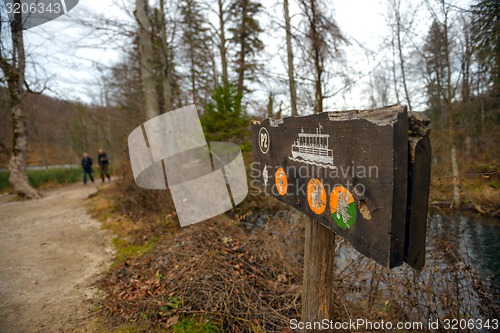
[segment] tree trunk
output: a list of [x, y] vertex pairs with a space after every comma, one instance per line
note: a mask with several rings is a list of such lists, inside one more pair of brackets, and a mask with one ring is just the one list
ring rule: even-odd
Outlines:
[[134, 13], [138, 24], [139, 53], [140, 57], [142, 89], [144, 94], [145, 112], [146, 119], [150, 119], [160, 114], [160, 112], [156, 88], [157, 83], [154, 65], [154, 52], [151, 35], [151, 24], [148, 15], [148, 5], [147, 0], [136, 0], [136, 9]]
[[450, 155], [452, 167], [453, 185], [453, 196], [452, 207], [456, 209], [460, 208], [461, 204], [460, 187], [460, 180], [457, 156], [455, 143], [454, 120], [454, 113], [450, 105], [448, 103], [449, 124], [448, 124], [450, 148]]
[[395, 48], [394, 41], [393, 37], [391, 41], [392, 51], [392, 77], [393, 81], [394, 89], [396, 100], [397, 103], [400, 104], [400, 100], [397, 82], [398, 82], [396, 72], [396, 61]]
[[294, 69], [293, 56], [291, 26], [290, 22], [289, 7], [288, 0], [284, 0], [284, 11], [285, 19], [286, 39], [287, 50], [288, 68], [288, 73], [290, 94], [291, 110], [292, 116], [298, 116], [297, 107], [297, 99], [295, 83], [294, 74]]
[[197, 97], [196, 76], [196, 71], [195, 58], [194, 47], [191, 47], [189, 52], [190, 70], [190, 79], [192, 98], [192, 103], [194, 104], [198, 104], [199, 102], [198, 98]]
[[[321, 86], [322, 78], [322, 71], [321, 67], [319, 63], [319, 58], [316, 54], [315, 57], [316, 78], [315, 83], [315, 101], [316, 99], [315, 108], [315, 113], [318, 113], [323, 112], [323, 101], [322, 84]], [[314, 52], [317, 53], [319, 52]]]
[[408, 104], [408, 111], [412, 111], [411, 103], [408, 90], [406, 76], [406, 71], [404, 63], [404, 57], [402, 48], [401, 33], [401, 25], [400, 8], [400, 4], [399, 0], [398, 0], [396, 5], [394, 3], [394, 7], [396, 19], [396, 34], [398, 47], [398, 51], [402, 81], [406, 99]]
[[452, 101], [454, 93], [452, 86], [450, 51], [450, 45], [448, 33], [448, 13], [445, 7], [446, 5], [444, 0], [440, 0], [443, 7], [444, 21], [443, 25], [444, 31], [444, 35], [445, 59], [447, 72], [446, 81], [447, 85], [446, 90], [446, 103], [449, 121], [449, 131], [450, 149], [453, 179], [453, 207], [456, 209], [460, 208], [461, 203], [460, 190], [460, 183], [457, 156], [455, 145], [454, 118], [454, 111], [452, 107]]
[[13, 146], [13, 152], [9, 162], [9, 170], [10, 172], [9, 181], [17, 195], [21, 198], [26, 199], [33, 199], [41, 197], [39, 193], [29, 185], [26, 168], [27, 142], [27, 134], [24, 116], [20, 100], [15, 101], [19, 96], [14, 97], [11, 91], [11, 107], [14, 139]]
[[[11, 23], [11, 32], [13, 49], [12, 63], [10, 63], [0, 54], [0, 64], [7, 79], [8, 88], [10, 96], [10, 104], [12, 116], [13, 136], [13, 148], [9, 163], [9, 181], [17, 195], [21, 198], [26, 199], [41, 198], [40, 194], [30, 186], [26, 171], [27, 143], [28, 142], [27, 131], [23, 109], [21, 102], [24, 92], [25, 66], [26, 67], [23, 35], [22, 28], [22, 17], [20, 13], [15, 13], [14, 19]], [[18, 0], [13, 3], [22, 3]]]
[[[245, 65], [245, 60], [247, 50], [246, 39], [247, 38], [246, 33], [247, 9], [248, 4], [247, 0], [243, 0], [242, 3], [241, 31], [239, 31], [240, 36], [240, 52], [238, 72], [237, 91], [238, 95], [242, 97], [244, 90]], [[239, 103], [242, 104], [240, 99]], [[239, 107], [241, 108], [241, 104]]]
[[[219, 80], [219, 75], [217, 66], [216, 55], [212, 48], [208, 51], [210, 60], [211, 63], [210, 68], [212, 72], [212, 81], [210, 84], [213, 90], [218, 84]], [[209, 94], [205, 96], [204, 97], [204, 101], [209, 100], [211, 95]]]
[[267, 112], [267, 116], [268, 118], [272, 118], [273, 116], [273, 109], [274, 101], [273, 94], [274, 93], [270, 92], [268, 97]]
[[458, 166], [456, 150], [454, 143], [452, 143], [451, 146], [451, 161], [452, 165], [453, 181], [453, 208], [457, 209], [461, 207], [460, 185], [459, 171]]
[[463, 22], [464, 40], [463, 52], [461, 62], [462, 79], [462, 83], [461, 92], [462, 102], [466, 103], [466, 102], [470, 101], [471, 93], [471, 66], [473, 54], [473, 46], [470, 31], [468, 25], [469, 22]]
[[161, 20], [161, 35], [162, 55], [161, 59], [162, 61], [162, 66], [163, 70], [161, 75], [163, 92], [164, 106], [164, 112], [173, 111], [172, 91], [171, 74], [171, 69], [169, 61], [169, 51], [166, 39], [167, 39], [166, 26], [165, 15], [164, 0], [160, 0]]
[[222, 75], [223, 85], [228, 84], [228, 69], [227, 54], [225, 34], [225, 25], [223, 5], [223, 0], [218, 0], [219, 11], [218, 16], [219, 14], [220, 32], [220, 46], [219, 46], [221, 57]]
[[320, 37], [318, 31], [318, 27], [317, 12], [315, 0], [311, 0], [311, 20], [310, 24], [312, 49], [313, 53], [314, 60], [315, 74], [316, 75], [315, 82], [315, 113], [319, 113], [323, 111], [323, 103], [322, 80], [323, 68], [322, 64], [321, 47], [321, 42]]

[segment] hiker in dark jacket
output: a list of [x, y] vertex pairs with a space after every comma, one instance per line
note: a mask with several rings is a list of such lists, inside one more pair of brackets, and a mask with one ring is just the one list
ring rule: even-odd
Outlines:
[[108, 172], [108, 167], [109, 161], [107, 156], [103, 149], [99, 149], [98, 154], [98, 166], [99, 164], [101, 178], [103, 183], [105, 182], [105, 175], [110, 183], [110, 176]]
[[84, 152], [86, 153], [83, 153], [83, 157], [81, 163], [83, 170], [83, 181], [84, 185], [86, 185], [87, 179], [87, 174], [88, 174], [92, 182], [94, 182], [94, 179], [92, 175], [93, 172], [92, 167], [93, 162], [88, 153]]

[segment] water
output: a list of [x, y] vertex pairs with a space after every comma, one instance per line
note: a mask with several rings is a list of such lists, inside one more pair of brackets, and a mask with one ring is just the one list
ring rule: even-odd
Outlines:
[[471, 215], [455, 214], [448, 216], [444, 214], [435, 213], [431, 215], [428, 227], [428, 237], [432, 234], [435, 229], [440, 227], [446, 230], [452, 241], [455, 241], [462, 255], [467, 254], [475, 268], [479, 271], [483, 280], [488, 282], [493, 287], [500, 288], [500, 219], [496, 218], [491, 218], [475, 215]]
[[[500, 292], [500, 219], [483, 217], [476, 215], [459, 214], [447, 215], [443, 213], [431, 212], [428, 221], [426, 251], [426, 266], [422, 272], [416, 272], [406, 265], [389, 270], [382, 270], [384, 276], [380, 284], [383, 297], [391, 297], [391, 290], [395, 290], [398, 298], [397, 304], [406, 311], [406, 315], [415, 320], [424, 320], [435, 317], [444, 318], [468, 318], [491, 319], [500, 308], [500, 300], [498, 296]], [[365, 267], [351, 269], [357, 257], [363, 257], [350, 246], [342, 246], [339, 251], [337, 263], [340, 269], [352, 270], [345, 276], [356, 276], [359, 281], [354, 284], [360, 291], [347, 295], [353, 301], [362, 301], [371, 291], [368, 287], [373, 274]], [[476, 332], [487, 332], [485, 328]]]
[[[474, 214], [456, 213], [449, 215], [442, 212], [430, 212], [427, 230], [427, 246], [426, 260], [429, 261], [430, 255], [430, 251], [434, 251], [437, 243], [437, 238], [441, 238], [446, 235], [447, 242], [451, 244], [454, 249], [459, 252], [460, 257], [470, 260], [472, 265], [480, 274], [482, 280], [495, 289], [500, 290], [500, 218], [486, 217]], [[249, 218], [250, 223], [246, 223], [250, 229], [264, 226], [268, 221], [274, 218], [281, 218], [292, 224], [297, 223], [303, 216], [294, 210], [280, 212], [272, 216], [258, 211], [255, 216]], [[347, 263], [360, 254], [349, 246], [341, 246], [338, 255], [337, 264]]]
[[[438, 240], [445, 240], [452, 250], [457, 252], [460, 258], [470, 262], [474, 269], [478, 271], [483, 281], [494, 289], [500, 291], [500, 219], [470, 214], [466, 215], [462, 213], [449, 215], [434, 212], [429, 215], [427, 230], [426, 263], [430, 264], [432, 260], [430, 251], [435, 251], [439, 244]], [[342, 264], [349, 263], [352, 259], [357, 257], [359, 253], [349, 246], [343, 246], [340, 250], [338, 263]], [[445, 262], [437, 265], [446, 265]]]
[[[384, 309], [387, 300], [391, 299], [391, 306], [402, 311], [409, 320], [425, 322], [433, 318], [473, 318], [485, 321], [496, 316], [500, 308], [500, 223], [500, 219], [464, 213], [448, 215], [444, 212], [432, 211], [429, 216], [427, 232], [426, 253], [426, 266], [420, 273], [406, 265], [390, 269], [384, 268], [361, 255], [348, 244], [338, 239], [336, 243], [337, 248], [335, 261], [336, 273], [342, 282], [342, 295], [349, 302], [360, 304], [370, 299], [372, 309]], [[305, 218], [294, 210], [287, 210], [274, 215], [267, 215], [262, 211], [250, 217], [247, 223], [250, 229], [265, 228], [271, 220], [281, 220], [288, 224], [291, 233], [280, 237], [294, 244], [291, 248], [300, 247], [303, 242], [303, 228], [297, 228]], [[299, 251], [289, 251], [292, 258], [299, 264], [303, 258]], [[484, 329], [473, 332], [488, 332]]]

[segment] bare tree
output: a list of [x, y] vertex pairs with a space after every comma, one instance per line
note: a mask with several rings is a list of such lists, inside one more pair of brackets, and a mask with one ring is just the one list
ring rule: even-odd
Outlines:
[[452, 40], [450, 36], [450, 6], [443, 0], [437, 0], [439, 9], [439, 14], [434, 8], [428, 0], [426, 2], [433, 18], [433, 23], [430, 30], [425, 47], [426, 60], [428, 71], [430, 78], [429, 82], [434, 85], [431, 89], [435, 92], [434, 100], [438, 102], [438, 107], [448, 115], [448, 136], [450, 148], [450, 155], [453, 179], [453, 200], [452, 204], [454, 208], [459, 208], [461, 204], [459, 173], [455, 139], [456, 134], [454, 129], [455, 119], [452, 104], [454, 100], [458, 84], [452, 80], [452, 71], [453, 71], [451, 58], [452, 48]]
[[255, 55], [264, 49], [264, 45], [259, 36], [262, 30], [256, 16], [262, 9], [262, 5], [258, 2], [250, 0], [232, 1], [230, 8], [233, 24], [229, 31], [232, 33], [231, 42], [238, 47], [235, 60], [235, 70], [238, 76], [237, 81], [237, 91], [242, 97], [245, 89], [245, 81], [252, 79], [252, 74], [256, 71], [259, 66], [255, 59]]
[[142, 87], [144, 95], [145, 111], [146, 119], [150, 119], [160, 114], [160, 109], [158, 101], [157, 86], [157, 77], [155, 73], [155, 55], [152, 40], [151, 31], [152, 29], [149, 14], [149, 6], [147, 0], [135, 0], [136, 7], [134, 12], [138, 25], [138, 36], [140, 63]]
[[172, 64], [170, 60], [171, 59], [169, 47], [167, 43], [167, 24], [166, 15], [165, 0], [160, 0], [160, 13], [161, 17], [160, 22], [161, 56], [162, 68], [160, 76], [161, 82], [163, 89], [163, 97], [164, 111], [167, 112], [173, 110], [173, 103], [172, 80]]
[[312, 60], [314, 75], [314, 109], [315, 113], [319, 113], [323, 111], [323, 103], [324, 97], [323, 85], [325, 81], [324, 77], [326, 73], [326, 63], [329, 58], [339, 57], [339, 43], [346, 41], [341, 32], [334, 19], [324, 14], [327, 12], [324, 8], [325, 6], [318, 0], [300, 0], [301, 9], [306, 18], [307, 32], [305, 36], [309, 46], [308, 58]]
[[389, 72], [386, 68], [382, 67], [377, 68], [370, 77], [369, 85], [371, 105], [374, 108], [390, 104], [389, 100], [390, 80], [386, 75]]
[[[12, 117], [13, 137], [13, 148], [9, 163], [9, 170], [10, 172], [9, 181], [17, 195], [22, 198], [32, 199], [41, 197], [35, 189], [30, 186], [27, 175], [26, 166], [28, 135], [26, 126], [22, 100], [26, 93], [25, 88], [25, 78], [26, 58], [24, 46], [22, 13], [14, 13], [13, 19], [9, 23], [12, 48], [9, 55], [1, 40], [0, 42], [0, 67], [7, 82], [10, 98], [10, 105]], [[6, 34], [0, 27], [0, 36], [3, 38]], [[14, 4], [21, 4], [21, 0], [14, 0]], [[0, 22], [1, 27], [5, 22]]]
[[397, 58], [396, 53], [396, 48], [394, 42], [394, 38], [392, 38], [391, 41], [392, 57], [391, 61], [392, 69], [392, 76], [394, 91], [397, 103], [400, 103], [400, 99], [398, 85], [397, 71], [397, 67], [396, 58]]
[[188, 73], [189, 90], [193, 103], [200, 105], [206, 103], [212, 87], [211, 83], [210, 66], [211, 59], [209, 51], [211, 47], [209, 42], [208, 29], [205, 23], [204, 13], [198, 0], [184, 0], [180, 3], [181, 27], [181, 47], [186, 60], [186, 65]]
[[287, 52], [288, 68], [288, 75], [290, 94], [291, 108], [291, 112], [292, 116], [298, 116], [297, 107], [297, 96], [295, 83], [294, 62], [294, 57], [292, 45], [292, 38], [290, 17], [289, 10], [289, 5], [288, 0], [284, 0], [283, 6], [284, 6], [285, 25], [286, 37]]
[[393, 18], [395, 22], [390, 26], [392, 27], [395, 41], [394, 47], [396, 47], [399, 63], [403, 88], [405, 95], [406, 103], [407, 101], [409, 111], [412, 111], [411, 101], [408, 87], [407, 76], [407, 71], [405, 61], [405, 56], [403, 52], [404, 45], [402, 40], [403, 36], [403, 20], [401, 14], [401, 0], [391, 0], [391, 5], [393, 12]]
[[218, 11], [217, 13], [219, 21], [219, 28], [218, 32], [219, 38], [219, 47], [221, 59], [222, 75], [223, 84], [228, 84], [228, 69], [227, 52], [225, 32], [225, 26], [226, 22], [225, 15], [226, 11], [224, 8], [224, 0], [218, 0]]
[[471, 90], [472, 82], [472, 68], [474, 59], [475, 47], [473, 42], [472, 23], [470, 18], [468, 14], [463, 14], [460, 18], [460, 23], [462, 27], [462, 36], [460, 56], [461, 69], [460, 70], [462, 74], [461, 93], [461, 98], [462, 102], [467, 102], [470, 100], [472, 92]]

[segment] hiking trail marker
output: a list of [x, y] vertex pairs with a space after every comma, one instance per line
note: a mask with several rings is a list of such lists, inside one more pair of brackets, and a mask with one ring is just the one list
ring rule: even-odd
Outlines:
[[278, 120], [268, 119], [252, 124], [254, 155], [253, 182], [259, 184], [267, 193], [299, 210], [312, 218], [306, 227], [304, 282], [303, 320], [316, 320], [330, 317], [329, 309], [333, 308], [333, 301], [326, 291], [332, 290], [334, 265], [335, 234], [339, 234], [359, 252], [386, 267], [392, 268], [406, 263], [417, 269], [422, 269], [425, 261], [425, 241], [430, 173], [431, 150], [429, 138], [429, 120], [419, 113], [408, 113], [405, 106], [395, 105], [377, 109], [327, 112], [301, 117], [290, 117]]

